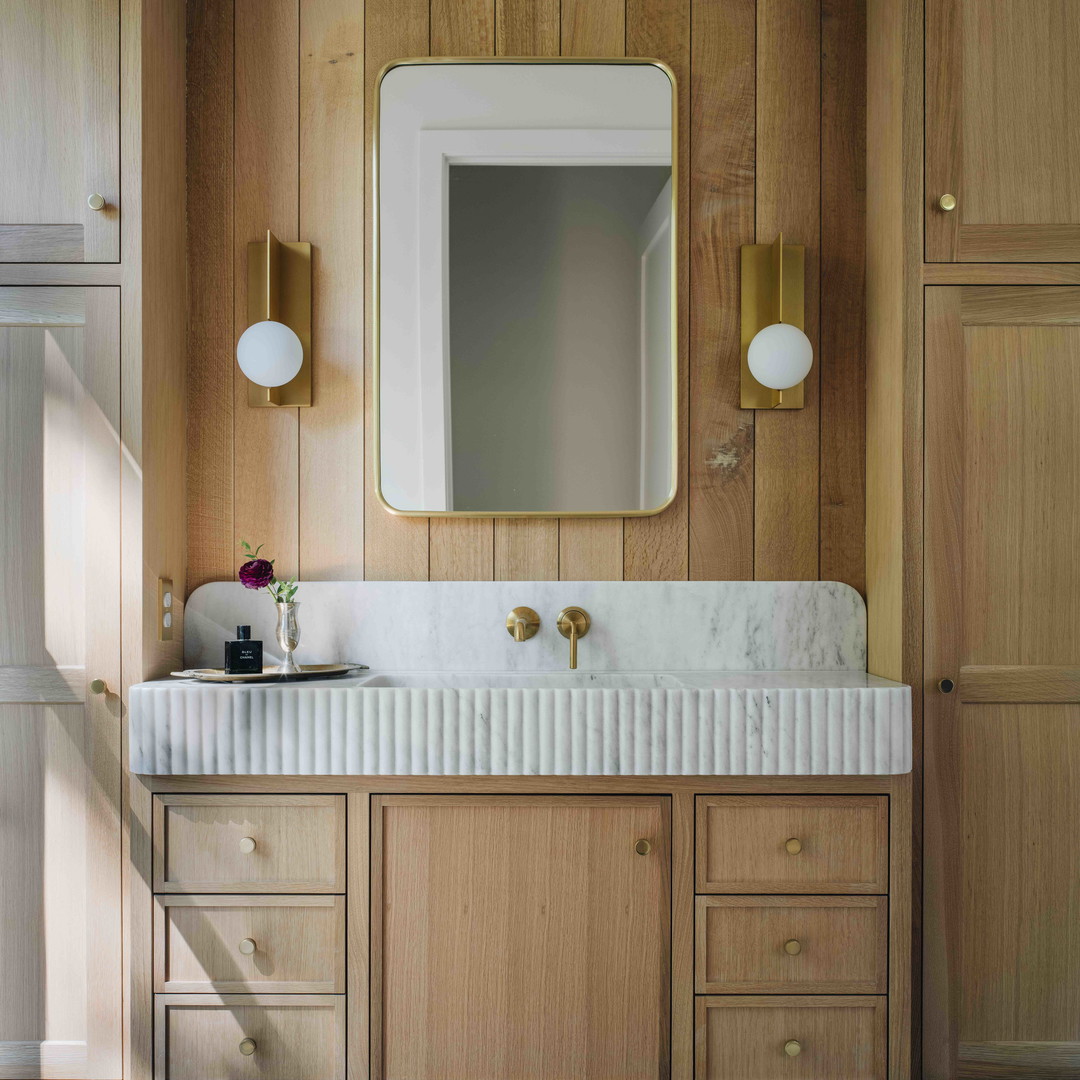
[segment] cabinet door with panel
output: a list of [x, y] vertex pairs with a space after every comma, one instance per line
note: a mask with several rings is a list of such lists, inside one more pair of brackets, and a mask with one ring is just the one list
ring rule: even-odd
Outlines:
[[121, 1075], [121, 830], [120, 615], [119, 292], [118, 288], [0, 288], [0, 587], [4, 616], [0, 623], [0, 1075], [7, 1079], [113, 1080]]
[[1073, 0], [926, 0], [925, 240], [927, 261], [1080, 261], [1080, 65], [1080, 5]]
[[0, 36], [0, 234], [0, 262], [113, 262], [119, 259], [119, 0], [4, 0]]
[[566, 1080], [653, 1080], [666, 1074], [669, 1058], [670, 827], [668, 797], [385, 796], [372, 798], [373, 1077], [397, 1080]]
[[1080, 467], [1080, 288], [955, 288], [926, 290], [925, 662], [925, 815], [924, 1064], [927, 1079], [1080, 1076], [1080, 847], [1076, 842], [1077, 793], [1080, 788]]

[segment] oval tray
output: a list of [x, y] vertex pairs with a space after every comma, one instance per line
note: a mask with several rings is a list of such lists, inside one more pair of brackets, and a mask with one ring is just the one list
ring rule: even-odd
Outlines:
[[209, 668], [189, 669], [171, 672], [171, 676], [210, 682], [253, 683], [266, 682], [288, 682], [337, 677], [353, 671], [368, 670], [366, 665], [352, 664], [307, 664], [297, 673], [281, 673], [275, 665], [264, 667], [261, 673], [227, 673], [222, 669]]

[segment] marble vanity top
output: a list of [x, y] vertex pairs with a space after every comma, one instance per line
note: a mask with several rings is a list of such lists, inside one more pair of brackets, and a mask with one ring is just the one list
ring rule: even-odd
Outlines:
[[[310, 610], [298, 661], [366, 661], [372, 670], [345, 678], [293, 684], [208, 684], [172, 679], [131, 688], [131, 769], [146, 774], [407, 775], [832, 775], [903, 773], [911, 768], [910, 688], [865, 673], [865, 611], [857, 592], [837, 583], [761, 583], [487, 582], [483, 583], [306, 583], [301, 590]], [[196, 589], [186, 606], [188, 666], [221, 664], [217, 654], [235, 622], [250, 622], [255, 636], [273, 642], [272, 606], [262, 597], [229, 582]], [[594, 627], [580, 645], [581, 669], [567, 672], [567, 644], [553, 628], [557, 611], [573, 602], [589, 610]], [[505, 631], [505, 613], [521, 603], [536, 608], [545, 624], [535, 640], [516, 644]]]

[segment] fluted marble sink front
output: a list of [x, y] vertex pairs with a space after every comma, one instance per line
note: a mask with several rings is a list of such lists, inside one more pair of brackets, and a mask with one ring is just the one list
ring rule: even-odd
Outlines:
[[[910, 688], [865, 673], [865, 612], [857, 592], [836, 583], [487, 583], [329, 583], [304, 585], [305, 594], [321, 600], [324, 630], [307, 662], [336, 658], [367, 659], [375, 670], [348, 678], [296, 684], [205, 684], [187, 680], [150, 682], [131, 688], [131, 769], [144, 774], [401, 775], [803, 775], [903, 773], [911, 768]], [[222, 584], [199, 589], [188, 602], [187, 659], [192, 666], [212, 663], [231, 622], [252, 622], [256, 636], [272, 641], [263, 598], [256, 604], [237, 586]], [[582, 603], [593, 615], [593, 630], [581, 645], [582, 671], [565, 670], [567, 643], [549, 628], [544, 639], [515, 645], [500, 624], [511, 607], [530, 600], [547, 620], [568, 602]], [[454, 622], [475, 632], [410, 636], [416, 626], [452, 626]], [[652, 654], [665, 659], [663, 670], [632, 670], [633, 660]], [[528, 659], [547, 670], [506, 670]], [[471, 649], [475, 669], [459, 662]], [[631, 670], [616, 670], [621, 656]]]

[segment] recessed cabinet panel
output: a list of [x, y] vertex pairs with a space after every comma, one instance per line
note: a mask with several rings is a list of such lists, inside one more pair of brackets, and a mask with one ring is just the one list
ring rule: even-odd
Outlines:
[[389, 1080], [567, 1080], [654, 1080], [663, 1075], [669, 1052], [670, 831], [668, 801], [665, 797], [390, 796], [373, 798], [372, 947], [375, 972], [371, 1030], [376, 1041], [375, 1076]]
[[119, 0], [5, 0], [0, 48], [0, 262], [113, 262], [119, 259]]
[[928, 261], [1056, 262], [1080, 260], [1080, 125], [1075, 121], [1080, 107], [1080, 69], [1075, 62], [1080, 46], [1080, 6], [1071, 0], [926, 0], [926, 257]]

